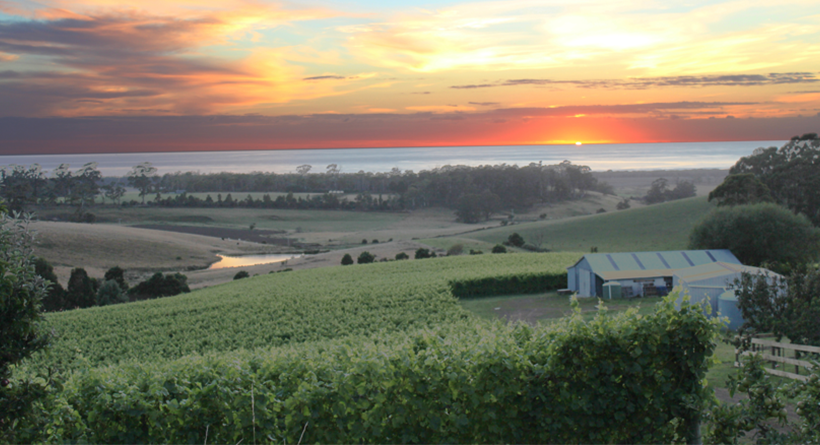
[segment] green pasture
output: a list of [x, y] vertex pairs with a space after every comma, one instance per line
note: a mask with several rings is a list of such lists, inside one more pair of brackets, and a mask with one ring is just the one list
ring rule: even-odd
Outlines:
[[[269, 195], [272, 200], [276, 200], [280, 196], [285, 197], [289, 194], [286, 192], [194, 192], [185, 194], [204, 200], [209, 196], [216, 202], [220, 194], [223, 200], [230, 194], [233, 201], [241, 200], [245, 200], [249, 194], [255, 200], [262, 200], [265, 195]], [[139, 194], [138, 190], [128, 190], [121, 199], [121, 202], [136, 201], [141, 204], [143, 199]], [[325, 193], [291, 193], [295, 199], [303, 198], [304, 201], [316, 196], [322, 197]], [[345, 199], [350, 201], [354, 201], [358, 194], [356, 193], [345, 193], [336, 195], [340, 200]], [[159, 193], [163, 199], [169, 198], [175, 198], [181, 194], [173, 192], [169, 193]], [[157, 193], [152, 193], [145, 196], [146, 203], [154, 200]], [[385, 193], [381, 195], [384, 200], [390, 198], [393, 194]], [[105, 202], [110, 204], [110, 200], [106, 199]], [[380, 196], [375, 193], [374, 197]]]
[[[695, 223], [712, 209], [713, 205], [707, 202], [706, 197], [697, 197], [639, 208], [560, 220], [532, 222], [498, 227], [459, 235], [458, 242], [486, 243], [492, 245], [505, 241], [510, 234], [517, 232], [529, 243], [541, 242], [541, 247], [556, 251], [580, 251], [589, 252], [591, 247], [597, 247], [599, 252], [645, 251], [658, 251], [686, 249], [690, 232]], [[447, 238], [424, 239], [422, 242], [443, 247], [453, 244], [457, 241]]]
[[[169, 208], [148, 206], [144, 207], [127, 207], [97, 206], [89, 210], [96, 215], [97, 223], [131, 225], [154, 224], [184, 225], [241, 229], [248, 229], [251, 223], [258, 229], [295, 231], [300, 232], [326, 232], [333, 231], [352, 232], [384, 229], [406, 218], [406, 214], [385, 212], [368, 212], [317, 210], [225, 208]], [[42, 220], [50, 220], [54, 218], [70, 219], [75, 209], [59, 207], [38, 209], [37, 214]]]

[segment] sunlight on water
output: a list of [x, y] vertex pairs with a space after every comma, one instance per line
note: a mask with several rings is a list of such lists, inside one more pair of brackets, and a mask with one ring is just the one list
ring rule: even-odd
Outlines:
[[263, 254], [259, 255], [231, 256], [217, 255], [222, 259], [209, 267], [209, 270], [228, 268], [274, 263], [280, 262], [297, 257], [297, 255], [287, 254]]

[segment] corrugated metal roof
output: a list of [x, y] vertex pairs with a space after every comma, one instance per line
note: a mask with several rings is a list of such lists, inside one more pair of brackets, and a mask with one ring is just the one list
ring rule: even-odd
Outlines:
[[647, 270], [632, 270], [620, 271], [600, 272], [596, 272], [596, 274], [606, 281], [612, 280], [629, 279], [635, 279], [667, 277], [671, 277], [674, 271], [670, 269], [651, 269]]
[[739, 264], [733, 264], [720, 261], [718, 262], [710, 263], [675, 271], [674, 276], [680, 280], [686, 282], [696, 282], [712, 278], [729, 275], [733, 275], [744, 272], [752, 274], [757, 274], [762, 273], [770, 277], [783, 277], [767, 269]]
[[665, 274], [656, 276], [671, 276], [670, 270], [681, 269], [716, 262], [723, 262], [729, 264], [740, 264], [740, 261], [728, 250], [702, 250], [647, 252], [586, 254], [579, 262], [585, 258], [588, 262], [592, 271], [604, 278], [602, 273], [620, 271], [641, 271], [646, 272], [656, 270], [666, 270]]

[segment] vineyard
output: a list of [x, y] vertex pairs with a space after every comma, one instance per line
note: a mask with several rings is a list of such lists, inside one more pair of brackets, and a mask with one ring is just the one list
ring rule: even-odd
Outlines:
[[[475, 283], [488, 279], [497, 280], [496, 293], [534, 292], [532, 283], [540, 281], [566, 285], [560, 278], [581, 255], [576, 253], [549, 253], [466, 256], [326, 268], [259, 276], [193, 292], [187, 295], [115, 306], [100, 307], [50, 314], [47, 323], [59, 335], [48, 353], [36, 355], [26, 365], [33, 369], [48, 367], [66, 370], [115, 364], [125, 361], [156, 362], [179, 358], [187, 355], [271, 347], [357, 335], [394, 332], [452, 323], [471, 317], [453, 297], [453, 289], [474, 287]], [[527, 278], [520, 280], [510, 278], [517, 276]]]
[[145, 361], [75, 371], [20, 429], [20, 440], [26, 442], [30, 433], [46, 442], [137, 443], [558, 443], [670, 443], [688, 440], [710, 398], [702, 383], [715, 343], [719, 322], [707, 319], [701, 306], [674, 307], [675, 294], [643, 317], [634, 309], [612, 316], [602, 306], [596, 318], [586, 322], [577, 306], [573, 315], [552, 324], [535, 327], [463, 321], [370, 337], [348, 337], [262, 350], [213, 353], [157, 363]]

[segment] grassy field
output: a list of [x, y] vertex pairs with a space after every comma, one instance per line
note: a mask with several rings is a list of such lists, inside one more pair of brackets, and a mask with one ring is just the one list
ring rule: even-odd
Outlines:
[[692, 198], [633, 209], [554, 221], [543, 221], [511, 225], [478, 231], [452, 238], [423, 239], [424, 243], [440, 246], [448, 246], [457, 242], [488, 246], [505, 241], [510, 234], [516, 232], [523, 236], [528, 242], [537, 244], [540, 239], [542, 247], [555, 251], [589, 251], [591, 247], [597, 247], [600, 252], [675, 250], [687, 248], [689, 234], [695, 223], [714, 207], [703, 197]]

